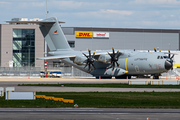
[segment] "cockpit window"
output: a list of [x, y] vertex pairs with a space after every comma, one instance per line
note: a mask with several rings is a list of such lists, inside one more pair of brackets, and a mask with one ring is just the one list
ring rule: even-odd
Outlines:
[[157, 59], [168, 59], [170, 57], [166, 56], [157, 56]]
[[170, 57], [167, 56], [162, 56], [166, 59]]

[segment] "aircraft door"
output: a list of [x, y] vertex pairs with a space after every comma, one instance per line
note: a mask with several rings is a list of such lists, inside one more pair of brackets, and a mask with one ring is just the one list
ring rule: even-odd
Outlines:
[[135, 65], [135, 70], [138, 74], [140, 72], [139, 67], [138, 65]]

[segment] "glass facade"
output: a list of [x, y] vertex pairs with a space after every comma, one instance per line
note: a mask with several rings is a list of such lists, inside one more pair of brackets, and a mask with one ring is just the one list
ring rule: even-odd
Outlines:
[[31, 66], [35, 66], [35, 29], [13, 29], [13, 66], [16, 67]]

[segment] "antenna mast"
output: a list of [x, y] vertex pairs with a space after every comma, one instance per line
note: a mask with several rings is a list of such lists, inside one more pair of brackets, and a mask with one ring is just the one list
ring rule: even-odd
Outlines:
[[[44, 56], [47, 57], [47, 42], [45, 40], [44, 49], [44, 54], [45, 52]], [[47, 6], [47, 0], [46, 0], [45, 9], [45, 19], [47, 19], [47, 13], [48, 15]]]
[[47, 8], [47, 0], [46, 0], [45, 9], [45, 18], [47, 18], [47, 13], [48, 15]]

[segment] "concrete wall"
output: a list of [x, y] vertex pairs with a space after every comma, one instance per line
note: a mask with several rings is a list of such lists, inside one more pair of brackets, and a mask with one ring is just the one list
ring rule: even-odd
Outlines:
[[0, 23], [0, 67], [1, 65], [1, 45], [2, 47], [1, 40], [1, 35], [2, 37], [1, 33], [2, 35], [1, 31], [1, 27], [2, 25]]
[[[39, 57], [43, 57], [44, 55], [44, 39], [42, 35], [38, 25], [16, 25], [4, 24], [2, 25], [1, 26], [1, 31], [2, 29], [1, 34], [1, 67], [8, 67], [9, 65], [9, 61], [12, 60], [13, 54], [13, 29], [35, 29], [35, 58]], [[35, 60], [35, 67], [39, 67], [44, 66], [44, 64], [43, 60]]]
[[[164, 50], [180, 50], [180, 30], [174, 30], [166, 29], [168, 30], [158, 29], [136, 29], [114, 28], [88, 28], [68, 27], [64, 27], [66, 28], [62, 28], [68, 41], [75, 41], [75, 46], [74, 50], [85, 50], [89, 49], [94, 50], [101, 50], [110, 49], [113, 47], [116, 49], [126, 49], [147, 50], [153, 50], [153, 48], [155, 48], [159, 47], [159, 49]], [[3, 24], [1, 25], [0, 26], [0, 66], [4, 67], [8, 67], [9, 65], [9, 61], [12, 60], [13, 52], [12, 48], [13, 44], [13, 29], [35, 29], [35, 58], [41, 57], [45, 56], [44, 55], [44, 39], [39, 28], [39, 25], [17, 25]], [[109, 38], [76, 38], [75, 32], [77, 31], [100, 32], [109, 32]], [[44, 67], [44, 61], [42, 60], [37, 60], [35, 59], [35, 66], [38, 67]]]
[[44, 46], [45, 42], [44, 44], [44, 38], [39, 28], [39, 25], [36, 25], [35, 34], [35, 67], [39, 67], [44, 68], [44, 60], [37, 60], [36, 58], [40, 57], [44, 57]]
[[[125, 29], [99, 28], [74, 28], [74, 32], [72, 32], [73, 28], [62, 29], [65, 31], [65, 37], [66, 35], [68, 41], [75, 41], [75, 46], [74, 50], [85, 50], [89, 49], [94, 50], [101, 50], [110, 49], [113, 47], [117, 49], [127, 49], [146, 50], [153, 50], [154, 48], [158, 48], [162, 50], [169, 50], [167, 49], [174, 50], [180, 50], [180, 36], [180, 30], [165, 30], [153, 29], [155, 30], [149, 29]], [[105, 39], [99, 38], [76, 38], [76, 32], [109, 32], [109, 38]], [[68, 30], [69, 29], [69, 32], [67, 32]]]
[[1, 30], [1, 66], [4, 67], [9, 67], [9, 61], [12, 60], [13, 50], [12, 45], [13, 47], [13, 39], [12, 34], [13, 36], [12, 26], [10, 25], [2, 25], [1, 28], [2, 32]]

